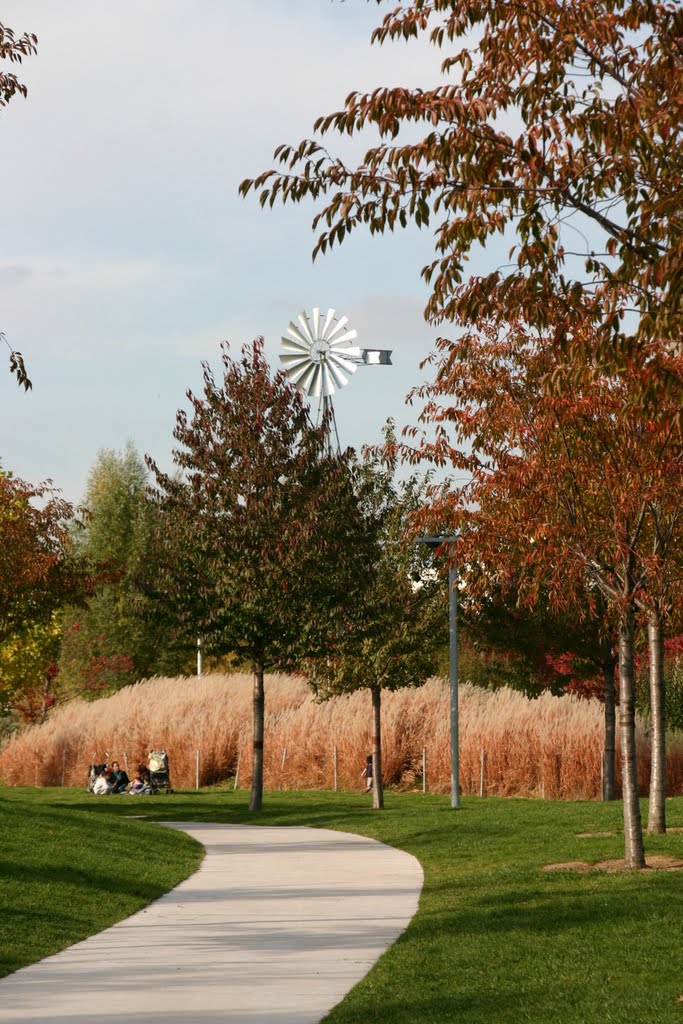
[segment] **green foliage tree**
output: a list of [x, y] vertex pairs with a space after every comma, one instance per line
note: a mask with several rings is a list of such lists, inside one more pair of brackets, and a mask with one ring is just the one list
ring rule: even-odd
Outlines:
[[0, 715], [13, 715], [20, 721], [32, 723], [45, 721], [51, 708], [67, 696], [57, 682], [57, 667], [62, 635], [61, 613], [54, 611], [48, 620], [27, 623], [0, 647]]
[[121, 452], [101, 450], [89, 475], [84, 503], [86, 515], [84, 528], [75, 537], [76, 550], [83, 561], [98, 578], [97, 585], [85, 608], [70, 609], [64, 615], [64, 634], [59, 669], [62, 685], [90, 697], [100, 696], [151, 675], [176, 674], [187, 668], [188, 650], [180, 648], [151, 602], [139, 590], [137, 578], [146, 571], [145, 564], [152, 556], [152, 526], [156, 508], [147, 496], [147, 469], [130, 441]]
[[179, 445], [172, 456], [181, 476], [166, 475], [149, 459], [158, 484], [157, 502], [162, 516], [152, 583], [179, 628], [192, 638], [201, 636], [209, 654], [233, 653], [253, 664], [253, 765], [250, 810], [260, 810], [263, 796], [264, 674], [267, 666], [296, 667], [304, 657], [324, 651], [363, 591], [374, 539], [367, 536], [352, 486], [348, 457], [328, 453], [327, 424], [313, 428], [303, 399], [280, 372], [271, 377], [260, 337], [242, 349], [240, 360], [231, 358], [227, 344], [222, 349], [223, 380], [219, 382], [206, 362], [202, 397], [187, 392], [192, 412], [178, 411], [174, 436]]
[[[383, 809], [381, 726], [381, 691], [421, 685], [434, 673], [440, 647], [448, 643], [447, 592], [443, 579], [426, 563], [423, 550], [414, 544], [411, 532], [411, 518], [423, 504], [427, 482], [414, 476], [405, 482], [396, 480], [396, 460], [389, 460], [384, 466], [377, 455], [368, 455], [357, 476], [357, 491], [368, 534], [377, 540], [377, 558], [360, 606], [323, 657], [307, 665], [312, 685], [319, 699], [364, 688], [370, 690], [372, 714], [373, 808]], [[394, 442], [393, 424], [389, 424], [384, 437], [388, 445]]]

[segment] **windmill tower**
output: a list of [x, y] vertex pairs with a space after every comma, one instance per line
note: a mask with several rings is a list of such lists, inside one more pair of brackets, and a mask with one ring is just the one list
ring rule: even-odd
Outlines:
[[328, 446], [331, 450], [334, 441], [339, 452], [340, 447], [332, 396], [348, 383], [359, 365], [391, 365], [391, 350], [367, 349], [350, 344], [357, 339], [357, 330], [348, 328], [348, 316], [336, 316], [336, 311], [330, 307], [324, 317], [316, 306], [309, 317], [305, 310], [299, 314], [296, 322], [290, 321], [286, 336], [282, 336], [281, 364], [289, 381], [311, 399], [318, 398], [316, 423], [319, 424], [325, 413], [329, 413], [329, 431]]

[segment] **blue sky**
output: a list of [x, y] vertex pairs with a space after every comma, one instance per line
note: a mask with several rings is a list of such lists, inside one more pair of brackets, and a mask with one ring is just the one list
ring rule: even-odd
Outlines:
[[40, 51], [19, 69], [30, 90], [27, 101], [17, 97], [0, 116], [2, 145], [0, 228], [0, 329], [23, 355], [35, 388], [26, 395], [5, 370], [1, 375], [2, 466], [35, 483], [50, 476], [70, 500], [78, 501], [99, 448], [122, 448], [128, 438], [168, 468], [176, 409], [186, 404], [185, 389], [200, 387], [202, 359], [218, 368], [220, 340], [227, 339], [234, 350], [261, 333], [274, 367], [288, 322], [302, 309], [334, 307], [349, 317], [362, 345], [394, 349], [394, 366], [360, 370], [335, 400], [341, 442], [357, 446], [378, 440], [386, 417], [393, 416], [400, 425], [415, 421], [416, 413], [404, 405], [408, 390], [429, 375], [418, 364], [432, 350], [435, 333], [421, 316], [428, 295], [418, 273], [433, 251], [430, 233], [413, 231], [381, 239], [358, 235], [312, 265], [311, 206], [262, 211], [255, 199], [238, 199], [238, 182], [271, 165], [274, 146], [309, 136], [316, 116], [339, 108], [349, 90], [396, 84], [435, 85], [439, 56], [422, 43], [370, 46], [370, 32], [388, 7], [358, 0], [58, 0], [4, 0], [3, 23], [38, 34]]

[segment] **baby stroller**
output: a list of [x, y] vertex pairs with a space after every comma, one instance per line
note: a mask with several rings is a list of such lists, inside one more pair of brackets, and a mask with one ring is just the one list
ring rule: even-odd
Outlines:
[[164, 750], [150, 751], [149, 756], [149, 783], [153, 793], [163, 792], [167, 794], [174, 792], [171, 788], [167, 752]]

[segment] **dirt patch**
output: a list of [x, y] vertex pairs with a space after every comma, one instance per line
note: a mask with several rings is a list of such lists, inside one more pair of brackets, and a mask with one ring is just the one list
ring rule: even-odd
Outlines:
[[589, 832], [576, 834], [577, 838], [610, 838], [615, 836], [619, 833], [615, 832], [602, 831], [604, 832]]
[[[581, 861], [577, 861], [546, 865], [541, 869], [547, 872], [568, 871], [579, 873], [584, 873], [597, 870], [609, 873], [623, 872], [628, 870], [623, 859], [611, 859], [592, 864]], [[645, 870], [672, 871], [683, 871], [683, 859], [662, 855], [652, 855], [647, 857], [647, 864]]]

